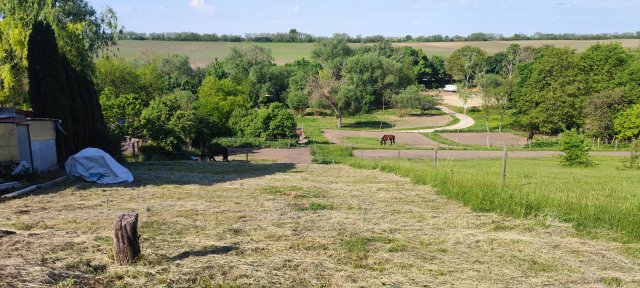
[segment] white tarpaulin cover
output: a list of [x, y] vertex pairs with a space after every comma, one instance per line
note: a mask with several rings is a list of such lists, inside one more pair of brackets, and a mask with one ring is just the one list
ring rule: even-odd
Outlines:
[[121, 165], [107, 153], [98, 148], [85, 148], [68, 159], [65, 164], [66, 172], [69, 177], [81, 177], [85, 180], [102, 184], [109, 184], [133, 181], [133, 177], [130, 171]]

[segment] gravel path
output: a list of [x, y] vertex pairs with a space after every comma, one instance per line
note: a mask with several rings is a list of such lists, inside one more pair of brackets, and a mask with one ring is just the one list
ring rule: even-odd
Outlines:
[[404, 130], [400, 132], [419, 133], [429, 133], [437, 131], [446, 130], [453, 130], [464, 129], [473, 126], [475, 122], [472, 118], [466, 115], [458, 113], [446, 107], [442, 106], [438, 106], [439, 109], [448, 114], [461, 120], [453, 125], [442, 127], [426, 129], [416, 130]]

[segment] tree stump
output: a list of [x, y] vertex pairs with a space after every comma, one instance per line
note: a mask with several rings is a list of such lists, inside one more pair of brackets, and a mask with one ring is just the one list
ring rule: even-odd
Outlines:
[[116, 262], [121, 265], [129, 264], [136, 260], [140, 253], [139, 235], [137, 230], [138, 220], [138, 213], [126, 213], [118, 216], [114, 223], [114, 234], [113, 238], [114, 246], [114, 257]]

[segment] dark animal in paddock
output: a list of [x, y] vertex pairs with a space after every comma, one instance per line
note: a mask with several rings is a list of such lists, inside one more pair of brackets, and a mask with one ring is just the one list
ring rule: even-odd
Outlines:
[[200, 157], [201, 160], [204, 161], [205, 157], [208, 157], [209, 161], [216, 161], [214, 157], [215, 156], [222, 156], [223, 162], [229, 162], [228, 158], [229, 152], [228, 153], [228, 148], [221, 145], [213, 145], [206, 148], [201, 152]]
[[383, 135], [380, 142], [381, 146], [384, 145], [386, 145], [387, 141], [390, 141], [390, 145], [396, 144], [395, 143], [395, 136], [393, 135]]

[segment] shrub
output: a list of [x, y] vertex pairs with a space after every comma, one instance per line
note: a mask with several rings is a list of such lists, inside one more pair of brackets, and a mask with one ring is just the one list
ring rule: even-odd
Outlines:
[[590, 146], [585, 137], [577, 132], [574, 128], [571, 130], [566, 130], [562, 135], [560, 142], [560, 150], [565, 154], [560, 157], [563, 164], [571, 166], [584, 166], [586, 167], [594, 165], [594, 163], [590, 158], [589, 152], [590, 150]]
[[184, 151], [169, 151], [157, 144], [150, 143], [139, 146], [139, 150], [142, 156], [142, 161], [160, 161], [183, 160], [189, 160], [192, 154]]
[[235, 110], [231, 116], [229, 124], [237, 135], [243, 137], [258, 137], [269, 140], [284, 138], [293, 138], [296, 125], [294, 116], [287, 110], [283, 104], [277, 102], [272, 104], [267, 108], [243, 110]]
[[630, 147], [630, 154], [628, 158], [623, 161], [623, 165], [627, 168], [636, 169], [640, 168], [640, 139], [634, 139], [631, 144]]

